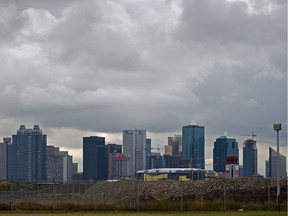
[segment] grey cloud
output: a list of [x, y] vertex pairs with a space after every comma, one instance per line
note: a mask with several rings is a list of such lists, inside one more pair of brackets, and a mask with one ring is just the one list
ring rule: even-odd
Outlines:
[[[58, 2], [26, 0], [28, 1], [1, 1], [0, 10], [6, 16], [0, 18], [0, 46], [1, 65], [0, 100], [6, 102], [1, 104], [0, 115], [3, 122], [1, 130], [7, 136], [7, 129], [2, 129], [8, 124], [10, 129], [13, 124], [7, 121], [13, 121], [15, 125], [14, 132], [20, 123], [27, 124], [34, 123], [51, 132], [55, 146], [60, 138], [51, 128], [63, 128], [64, 134], [75, 133], [71, 138], [88, 131], [95, 131], [107, 133], [120, 133], [125, 128], [144, 128], [156, 135], [158, 143], [162, 135], [162, 142], [166, 144], [167, 134], [181, 131], [181, 127], [194, 121], [207, 128], [207, 136], [212, 137], [227, 131], [235, 136], [245, 132], [255, 131], [268, 143], [272, 143], [275, 134], [270, 127], [276, 120], [287, 124], [287, 89], [286, 12], [282, 1], [250, 1], [250, 3], [205, 0], [199, 1], [138, 1], [126, 0], [121, 2], [115, 1], [56, 1]], [[64, 146], [76, 148], [80, 141], [74, 142], [69, 136]], [[270, 4], [274, 5], [270, 11], [265, 9]], [[249, 11], [249, 7], [255, 7], [255, 12]], [[282, 138], [287, 134], [284, 126]], [[282, 146], [288, 141], [284, 139]]]
[[220, 45], [224, 45], [228, 43], [242, 43], [251, 45], [272, 44], [276, 39], [281, 41], [286, 40], [286, 22], [285, 7], [277, 7], [269, 13], [259, 14], [250, 14], [248, 10], [248, 5], [244, 2], [233, 2], [228, 3], [224, 1], [203, 0], [205, 1], [183, 1], [183, 6], [182, 21], [180, 27], [180, 33], [184, 39], [191, 41], [191, 39], [203, 41], [207, 43], [211, 43], [215, 42]]

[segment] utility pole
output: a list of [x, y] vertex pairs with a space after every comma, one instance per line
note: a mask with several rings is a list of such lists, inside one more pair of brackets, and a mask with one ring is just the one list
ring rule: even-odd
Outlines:
[[281, 129], [281, 123], [276, 123], [273, 125], [273, 129], [277, 132], [277, 207], [279, 212], [280, 208], [279, 201], [280, 191], [280, 169], [279, 152], [279, 132]]

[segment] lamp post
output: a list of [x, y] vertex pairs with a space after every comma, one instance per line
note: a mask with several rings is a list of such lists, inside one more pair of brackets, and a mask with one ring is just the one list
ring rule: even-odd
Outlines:
[[280, 187], [280, 178], [279, 180], [280, 174], [279, 176], [280, 172], [279, 153], [279, 132], [281, 129], [281, 123], [276, 123], [273, 125], [273, 129], [277, 132], [277, 177], [276, 175], [277, 179], [277, 207], [279, 211], [279, 203]]

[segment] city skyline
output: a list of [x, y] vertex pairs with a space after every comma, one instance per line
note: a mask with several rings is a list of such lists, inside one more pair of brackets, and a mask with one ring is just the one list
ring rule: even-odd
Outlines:
[[[204, 149], [205, 169], [212, 170], [214, 170], [213, 165], [213, 164], [218, 162], [213, 161], [213, 158], [207, 158], [207, 154], [205, 150]], [[257, 155], [256, 158], [256, 163], [258, 164], [256, 169], [258, 174], [265, 176], [266, 170], [259, 169], [258, 167], [260, 167], [264, 160], [264, 169], [266, 169], [266, 161], [261, 158], [259, 159]], [[79, 172], [83, 172], [83, 167], [84, 156], [83, 158], [84, 151], [82, 154], [79, 161], [79, 158], [75, 160], [74, 158], [75, 158], [73, 154], [71, 154], [73, 158], [73, 162], [76, 163], [79, 168]], [[100, 138], [104, 140], [105, 141], [101, 144], [103, 145], [104, 144], [106, 148], [110, 145], [116, 145], [109, 141], [105, 142], [106, 137], [96, 136], [93, 135], [89, 137], [84, 137], [80, 138], [83, 140], [85, 139]], [[122, 138], [126, 132], [132, 132], [133, 134], [139, 131], [139, 132], [143, 133], [144, 131], [146, 137], [146, 130], [132, 129], [126, 129], [122, 131]], [[214, 144], [220, 139], [231, 140], [235, 140], [232, 142], [236, 142], [236, 146], [237, 145], [237, 141], [238, 140], [233, 137], [228, 136], [221, 136], [219, 137], [214, 140]], [[243, 145], [248, 145], [244, 143], [251, 142], [251, 141], [256, 142], [256, 140], [255, 140], [256, 135], [253, 131], [251, 135], [247, 135], [247, 137], [251, 136], [253, 138], [246, 138], [243, 143]], [[161, 155], [164, 155], [164, 148], [159, 148], [158, 144], [156, 149], [156, 147], [152, 147], [150, 150], [154, 149], [153, 152], [156, 153], [161, 153]], [[197, 127], [204, 128], [203, 126], [193, 125], [189, 125], [187, 126], [183, 126], [183, 128], [191, 127], [192, 128]], [[11, 143], [11, 137], [7, 136], [3, 138], [5, 144], [6, 140], [10, 141]], [[239, 152], [238, 159], [242, 158], [240, 152], [240, 151], [245, 148], [239, 147], [238, 152]], [[180, 136], [182, 141], [182, 134], [180, 135], [178, 134], [174, 134], [174, 139]], [[151, 143], [151, 138], [146, 138], [146, 145], [148, 140], [150, 147]], [[20, 130], [21, 130], [25, 129], [25, 125], [20, 125]], [[58, 151], [61, 147], [62, 152], [66, 149], [58, 145]], [[123, 149], [123, 139], [122, 142], [117, 144], [118, 145], [120, 145]], [[47, 147], [53, 147], [48, 141], [47, 143]], [[168, 137], [167, 144], [164, 145], [168, 145], [169, 141], [172, 137]], [[243, 161], [239, 160], [239, 165], [243, 165]], [[281, 150], [280, 149], [280, 155], [286, 155], [284, 154], [286, 153], [282, 154]], [[40, 126], [38, 125], [34, 125], [34, 128]], [[47, 139], [47, 141], [49, 136], [45, 135]], [[4, 147], [4, 145], [1, 145], [0, 147]], [[206, 145], [205, 141], [203, 145]], [[133, 161], [136, 161], [134, 157]], [[147, 147], [146, 147], [146, 152], [147, 150], [148, 152]], [[270, 150], [271, 146], [269, 146]], [[270, 154], [269, 152], [268, 150], [268, 154]], [[258, 155], [258, 151], [256, 154]], [[206, 135], [205, 133], [204, 138]], [[258, 150], [258, 145], [257, 148]]]
[[[268, 147], [276, 148], [276, 135], [272, 124], [279, 122], [283, 124], [280, 133], [280, 152], [287, 156], [287, 1], [202, 0], [198, 1], [181, 0], [141, 1], [124, 0], [120, 2], [113, 0], [105, 1], [87, 0], [79, 1], [61, 0], [56, 2], [31, 0], [14, 1], [4, 0], [0, 2], [0, 10], [3, 15], [0, 22], [1, 31], [0, 36], [1, 75], [0, 86], [0, 137], [10, 136], [20, 124], [32, 125], [40, 124], [48, 136], [48, 145], [61, 146], [62, 151], [70, 151], [82, 171], [82, 137], [93, 136], [106, 137], [106, 142], [122, 143], [122, 129], [145, 128], [148, 137], [152, 139], [152, 148], [163, 148], [167, 143], [167, 137], [181, 133], [182, 126], [192, 124], [205, 125], [205, 158], [213, 158], [213, 144], [216, 138], [223, 135], [235, 138], [239, 146], [239, 159], [242, 164], [242, 149], [244, 140], [248, 138], [240, 135], [257, 133], [258, 158], [268, 158]], [[265, 175], [265, 163], [258, 159], [258, 173]], [[213, 163], [207, 159], [206, 164]]]

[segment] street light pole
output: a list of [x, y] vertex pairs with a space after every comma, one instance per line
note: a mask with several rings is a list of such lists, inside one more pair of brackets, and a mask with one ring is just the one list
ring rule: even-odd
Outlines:
[[277, 123], [273, 125], [273, 129], [277, 132], [277, 177], [276, 175], [277, 179], [277, 207], [279, 211], [280, 208], [279, 203], [280, 187], [280, 169], [279, 152], [279, 132], [281, 129], [281, 123]]

